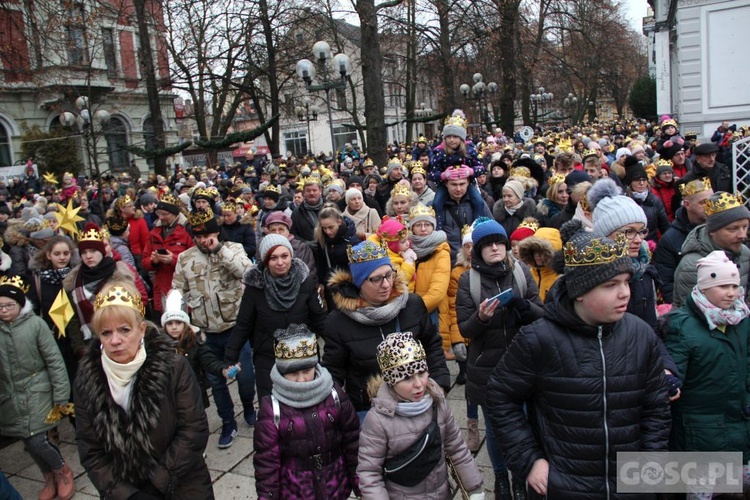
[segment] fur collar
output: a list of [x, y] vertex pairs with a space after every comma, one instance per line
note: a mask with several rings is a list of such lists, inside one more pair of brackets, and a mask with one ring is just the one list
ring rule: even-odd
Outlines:
[[151, 473], [158, 465], [158, 458], [151, 442], [150, 434], [162, 419], [161, 411], [173, 368], [175, 352], [170, 340], [161, 334], [154, 327], [148, 327], [144, 342], [148, 358], [138, 372], [132, 394], [130, 415], [126, 414], [114, 401], [110, 394], [107, 378], [102, 368], [100, 346], [94, 342], [80, 363], [77, 378], [78, 392], [88, 408], [93, 434], [98, 437], [111, 463], [111, 470], [117, 482], [126, 481], [136, 485], [148, 482]]
[[[328, 281], [328, 286], [330, 289], [336, 307], [341, 310], [354, 311], [362, 306], [359, 294], [359, 290], [353, 282], [351, 274], [348, 270], [336, 269], [331, 275]], [[394, 281], [393, 291], [395, 296], [408, 292], [408, 287], [403, 275], [399, 270]]]

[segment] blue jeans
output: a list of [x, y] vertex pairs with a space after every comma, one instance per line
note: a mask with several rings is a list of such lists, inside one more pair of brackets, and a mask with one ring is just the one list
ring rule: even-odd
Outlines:
[[[255, 394], [255, 380], [251, 349], [249, 343], [245, 342], [240, 355], [241, 370], [237, 377], [240, 397], [246, 416], [254, 412], [253, 402]], [[224, 424], [234, 422], [234, 405], [227, 386], [227, 381], [224, 377], [211, 374], [205, 374], [212, 388], [214, 401], [217, 407], [217, 411]], [[219, 360], [224, 360], [225, 347], [231, 334], [231, 329], [219, 334], [206, 334], [206, 344]]]
[[507, 476], [507, 469], [504, 455], [497, 442], [494, 433], [487, 411], [486, 407], [480, 405], [481, 410], [484, 418], [486, 431], [486, 443], [488, 454], [492, 464], [494, 473], [496, 475], [503, 474]]

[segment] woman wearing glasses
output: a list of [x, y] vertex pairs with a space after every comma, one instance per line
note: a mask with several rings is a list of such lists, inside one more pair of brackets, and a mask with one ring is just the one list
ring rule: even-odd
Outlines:
[[394, 271], [386, 248], [371, 241], [366, 241], [348, 249], [349, 270], [337, 270], [331, 277], [328, 283], [336, 308], [329, 315], [325, 323], [325, 350], [322, 362], [338, 383], [343, 385], [362, 421], [370, 405], [367, 389], [368, 379], [380, 373], [376, 357], [376, 348], [390, 332], [412, 332], [413, 336], [422, 343], [426, 352], [430, 376], [447, 392], [450, 386], [450, 380], [438, 333], [430, 319], [423, 301], [418, 295], [410, 293], [401, 274]]
[[634, 200], [644, 213], [646, 218], [648, 232], [645, 239], [649, 241], [657, 242], [659, 237], [669, 228], [670, 221], [663, 203], [651, 190], [651, 186], [649, 180], [646, 170], [639, 163], [630, 167], [627, 171], [625, 179], [625, 184], [627, 195]]

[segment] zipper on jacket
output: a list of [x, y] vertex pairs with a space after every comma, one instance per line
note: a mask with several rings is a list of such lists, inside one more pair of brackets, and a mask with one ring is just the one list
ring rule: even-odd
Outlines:
[[602, 392], [603, 398], [603, 427], [605, 439], [605, 485], [607, 494], [605, 498], [610, 499], [609, 470], [609, 437], [607, 419], [607, 374], [605, 356], [603, 348], [602, 335], [602, 328], [601, 324], [598, 328], [598, 340], [603, 372], [602, 378], [603, 386]]

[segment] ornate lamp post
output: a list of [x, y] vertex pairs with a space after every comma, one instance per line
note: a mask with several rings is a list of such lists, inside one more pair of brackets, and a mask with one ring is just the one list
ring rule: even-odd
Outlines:
[[531, 102], [534, 107], [534, 124], [536, 124], [539, 117], [539, 111], [540, 105], [542, 110], [541, 115], [543, 118], [547, 112], [546, 108], [548, 103], [552, 101], [553, 97], [554, 97], [552, 93], [545, 92], [545, 88], [540, 86], [538, 89], [538, 93], [530, 95]]
[[314, 152], [314, 148], [312, 144], [312, 138], [310, 124], [311, 121], [317, 121], [319, 112], [318, 108], [315, 106], [311, 106], [311, 101], [308, 96], [303, 99], [303, 106], [299, 106], [294, 109], [300, 122], [306, 122], [307, 128], [307, 135], [309, 143], [308, 148], [309, 152]]
[[[332, 57], [330, 45], [324, 41], [318, 41], [313, 46], [313, 55], [322, 69], [321, 83], [317, 84], [312, 83], [317, 74], [315, 64], [306, 58], [296, 62], [296, 74], [304, 81], [307, 91], [312, 92], [324, 91], [326, 96], [326, 102], [329, 124], [332, 154], [336, 153], [330, 98], [330, 90], [335, 89], [345, 89], [347, 78], [351, 73], [352, 68], [349, 57], [342, 53]], [[335, 79], [329, 79], [329, 71], [341, 76]]]
[[577, 108], [578, 99], [570, 92], [567, 97], [563, 101], [563, 105], [568, 111], [570, 122], [570, 126], [573, 126], [574, 124], [573, 114]]
[[489, 130], [491, 124], [494, 120], [490, 119], [488, 106], [487, 102], [489, 95], [497, 94], [498, 86], [494, 81], [487, 84], [483, 83], [483, 75], [480, 73], [475, 73], [473, 76], [474, 85], [470, 87], [466, 82], [458, 88], [465, 100], [477, 100], [481, 118], [487, 125]]
[[96, 111], [92, 115], [88, 97], [82, 95], [76, 99], [75, 104], [78, 111], [77, 115], [70, 111], [66, 111], [60, 114], [59, 119], [62, 126], [66, 128], [71, 128], [77, 126], [84, 140], [89, 168], [94, 167], [94, 173], [98, 178], [99, 170], [97, 143], [99, 135], [107, 125], [111, 117], [110, 113], [102, 108]]

